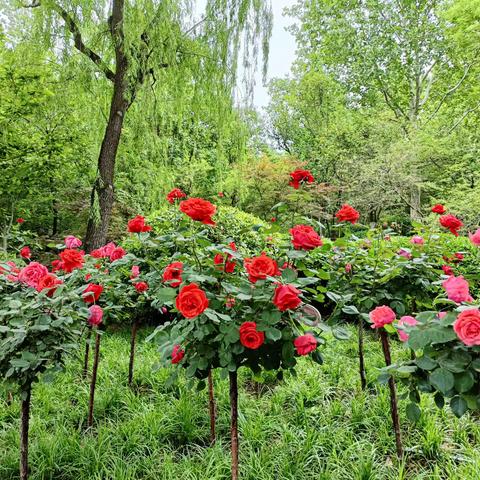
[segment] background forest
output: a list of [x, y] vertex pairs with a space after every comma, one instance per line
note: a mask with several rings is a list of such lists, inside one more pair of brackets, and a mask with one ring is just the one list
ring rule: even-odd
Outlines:
[[269, 81], [270, 104], [259, 112], [250, 105], [251, 75], [262, 49], [266, 61], [272, 20], [269, 8], [261, 2], [209, 0], [205, 13], [191, 1], [154, 2], [145, 0], [124, 5], [125, 23], [121, 43], [113, 32], [108, 1], [34, 1], [30, 4], [2, 0], [0, 18], [0, 165], [3, 180], [0, 195], [1, 226], [5, 244], [17, 216], [28, 219], [28, 228], [44, 236], [60, 236], [67, 231], [85, 235], [87, 222], [103, 217], [101, 182], [107, 182], [99, 168], [99, 157], [115, 92], [120, 53], [125, 59], [125, 111], [111, 179], [114, 203], [108, 238], [115, 237], [116, 228], [134, 213], [152, 214], [166, 204], [165, 196], [173, 187], [229, 205], [270, 220], [273, 206], [285, 200], [284, 182], [294, 165], [309, 168], [317, 181], [309, 211], [326, 224], [342, 202], [351, 202], [368, 220], [395, 222], [406, 232], [412, 219], [423, 217], [432, 203], [441, 201], [462, 218], [467, 227], [478, 225], [480, 206], [480, 172], [478, 122], [480, 111], [480, 4], [479, 0], [396, 1], [301, 0], [287, 9], [299, 50], [289, 76]]

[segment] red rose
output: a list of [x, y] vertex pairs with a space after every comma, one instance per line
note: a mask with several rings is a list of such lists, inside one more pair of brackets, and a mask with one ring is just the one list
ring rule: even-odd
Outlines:
[[291, 186], [295, 189], [299, 189], [301, 183], [310, 183], [314, 182], [314, 178], [310, 171], [306, 170], [298, 169], [291, 173], [290, 174], [291, 180], [289, 183], [290, 187]]
[[173, 348], [171, 356], [171, 363], [174, 364], [178, 364], [184, 357], [185, 353], [183, 349], [182, 349], [180, 345], [175, 345]]
[[[227, 273], [233, 273], [236, 265], [236, 262], [230, 260], [234, 257], [230, 253], [225, 256], [221, 254], [216, 254], [214, 258], [214, 264], [217, 265], [223, 265], [223, 270]], [[234, 242], [230, 242], [229, 247], [234, 251], [238, 251]]]
[[47, 268], [43, 265], [37, 262], [32, 262], [25, 267], [21, 269], [18, 275], [18, 280], [23, 283], [27, 284], [28, 286], [36, 288], [39, 282], [43, 277], [49, 273]]
[[260, 257], [245, 258], [245, 267], [249, 275], [249, 279], [252, 283], [256, 283], [259, 280], [265, 280], [269, 276], [275, 276], [280, 274], [280, 272], [276, 261], [269, 257], [263, 252]]
[[149, 287], [147, 283], [145, 282], [138, 282], [133, 285], [138, 293], [142, 293], [148, 290]]
[[445, 207], [441, 204], [435, 204], [431, 209], [432, 212], [435, 213], [440, 214], [444, 214], [446, 211]]
[[132, 219], [128, 221], [128, 231], [131, 233], [136, 233], [147, 232], [152, 230], [152, 227], [145, 224], [145, 219], [142, 215], [138, 215]]
[[20, 217], [16, 219], [16, 223], [21, 224], [22, 224], [26, 221], [22, 218]]
[[36, 289], [39, 293], [46, 288], [48, 290], [47, 295], [48, 297], [52, 297], [56, 290], [57, 286], [63, 283], [59, 278], [52, 274], [47, 274], [39, 280]]
[[63, 270], [67, 273], [71, 273], [75, 269], [83, 267], [84, 259], [84, 252], [72, 249], [65, 249], [60, 253], [60, 257], [62, 262], [62, 266]]
[[20, 256], [25, 259], [29, 259], [31, 256], [31, 251], [29, 247], [28, 246], [24, 246], [20, 251]]
[[244, 322], [239, 329], [240, 341], [242, 345], [249, 349], [255, 350], [259, 348], [263, 344], [265, 340], [265, 336], [264, 332], [257, 331], [257, 326], [255, 322]]
[[454, 274], [452, 267], [451, 267], [447, 265], [444, 265], [441, 267], [444, 273], [449, 276]]
[[224, 197], [224, 193], [222, 192], [218, 192], [218, 197], [223, 198]]
[[464, 259], [464, 255], [462, 253], [458, 252], [454, 254], [455, 257], [457, 261], [463, 261]]
[[166, 197], [169, 203], [172, 204], [178, 199], [185, 198], [187, 195], [181, 190], [177, 188], [175, 188], [169, 192]]
[[126, 251], [121, 247], [117, 246], [119, 247], [114, 248], [109, 257], [111, 262], [118, 260], [122, 258], [126, 255]]
[[347, 204], [344, 204], [337, 212], [335, 215], [337, 219], [341, 222], [349, 222], [353, 224], [355, 224], [358, 220], [360, 216], [359, 212], [356, 210], [351, 206]]
[[94, 258], [102, 258], [104, 257], [104, 253], [102, 249], [101, 248], [99, 249], [95, 249], [90, 252], [90, 256]]
[[463, 225], [462, 221], [458, 219], [458, 218], [451, 214], [446, 214], [448, 215], [441, 216], [439, 220], [441, 226], [450, 230], [450, 232], [456, 236], [458, 236], [458, 231]]
[[208, 308], [209, 302], [204, 291], [199, 288], [197, 284], [193, 283], [181, 288], [176, 300], [176, 307], [185, 318], [194, 318], [201, 314]]
[[85, 303], [93, 303], [98, 301], [100, 296], [103, 291], [103, 287], [100, 285], [93, 284], [89, 284], [85, 290], [83, 292], [82, 296]]
[[301, 300], [299, 297], [300, 291], [292, 285], [278, 285], [275, 290], [273, 300], [274, 306], [275, 304], [280, 311], [292, 310], [296, 308], [301, 304]]
[[271, 220], [272, 223], [275, 223], [277, 221], [276, 217], [272, 217]]
[[311, 226], [303, 225], [298, 225], [289, 230], [292, 237], [292, 243], [295, 249], [311, 250], [322, 245], [322, 241], [320, 237]]
[[317, 347], [317, 341], [313, 335], [309, 334], [305, 334], [296, 338], [294, 341], [294, 345], [296, 349], [298, 355], [304, 356], [315, 350]]
[[181, 262], [173, 262], [166, 267], [163, 274], [163, 280], [169, 283], [171, 287], [178, 287], [182, 283], [183, 263]]
[[216, 208], [213, 204], [206, 200], [199, 198], [191, 198], [180, 203], [180, 210], [195, 221], [199, 221], [205, 224], [212, 225], [216, 224], [211, 218], [216, 212]]

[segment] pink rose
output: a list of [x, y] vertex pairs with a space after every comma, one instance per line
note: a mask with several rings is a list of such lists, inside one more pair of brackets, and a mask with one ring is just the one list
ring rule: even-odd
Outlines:
[[134, 265], [133, 267], [132, 265], [130, 279], [134, 279], [138, 277], [140, 274], [140, 270], [139, 266]]
[[31, 262], [30, 264], [20, 270], [18, 277], [19, 281], [28, 285], [28, 286], [36, 288], [38, 286], [38, 282], [49, 273], [47, 268], [43, 265], [37, 262]]
[[454, 330], [461, 341], [468, 346], [480, 345], [480, 309], [469, 309], [461, 312], [458, 316], [453, 326]]
[[296, 338], [294, 341], [294, 344], [297, 354], [303, 356], [307, 355], [313, 351], [317, 348], [317, 341], [313, 335], [309, 334], [305, 334]]
[[439, 312], [437, 315], [438, 319], [442, 320], [447, 314], [447, 312]]
[[446, 291], [448, 299], [458, 303], [467, 302], [473, 301], [469, 291], [469, 285], [463, 276], [456, 277], [453, 275], [446, 280], [441, 284]]
[[419, 236], [420, 235], [416, 235], [411, 238], [411, 243], [417, 245], [422, 245], [424, 244], [424, 240], [423, 237]]
[[408, 259], [412, 259], [413, 257], [413, 255], [405, 249], [401, 248], [397, 253], [398, 255]]
[[352, 264], [348, 263], [345, 266], [345, 272], [347, 273], [351, 273], [352, 271]]
[[[418, 322], [417, 321], [414, 317], [410, 316], [402, 316], [398, 322], [398, 327], [401, 327], [405, 325], [411, 326], [415, 326]], [[405, 331], [401, 329], [397, 329], [399, 337], [402, 342], [404, 342], [408, 340], [409, 336]]]
[[117, 246], [116, 245], [114, 242], [110, 242], [102, 247], [101, 247], [100, 251], [102, 252], [102, 256], [105, 257], [110, 257], [110, 256]]
[[373, 324], [370, 328], [382, 328], [387, 324], [391, 324], [395, 320], [396, 316], [395, 312], [391, 308], [387, 306], [377, 306], [374, 310], [370, 312], [369, 317]]
[[475, 234], [469, 233], [470, 242], [471, 241], [473, 245], [480, 247], [480, 228], [476, 230]]
[[72, 235], [70, 235], [65, 238], [64, 242], [66, 246], [66, 248], [71, 249], [79, 248], [82, 244], [82, 241], [76, 237]]
[[88, 323], [93, 326], [97, 326], [101, 324], [102, 323], [103, 313], [103, 309], [98, 305], [93, 305], [87, 310], [89, 311], [88, 316]]

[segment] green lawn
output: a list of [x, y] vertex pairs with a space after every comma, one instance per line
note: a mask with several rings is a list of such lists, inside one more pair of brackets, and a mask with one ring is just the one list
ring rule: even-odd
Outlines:
[[[480, 439], [479, 421], [467, 415], [459, 421], [449, 412], [436, 410], [429, 398], [423, 398], [424, 413], [415, 427], [404, 418], [405, 402], [401, 402], [404, 441], [407, 452], [405, 464], [398, 464], [395, 456], [387, 387], [375, 387], [376, 367], [383, 365], [380, 347], [375, 338], [368, 338], [366, 348], [368, 375], [372, 384], [369, 393], [362, 393], [359, 388], [356, 354], [356, 336], [350, 342], [331, 341], [325, 352], [324, 367], [302, 360], [297, 378], [290, 376], [282, 383], [265, 387], [260, 397], [248, 387], [250, 376], [242, 370], [239, 407], [241, 478], [250, 480], [309, 479], [480, 479], [480, 452], [476, 447]], [[153, 370], [157, 359], [155, 346], [142, 341], [146, 332], [142, 332], [137, 355], [135, 388], [131, 389], [126, 386], [129, 344], [128, 332], [104, 334], [96, 402], [96, 424], [93, 432], [84, 432], [88, 395], [88, 384], [80, 378], [81, 360], [72, 358], [66, 374], [59, 375], [53, 384], [44, 383], [34, 386], [30, 450], [31, 479], [79, 480], [134, 479], [209, 480], [229, 478], [229, 419], [228, 382], [217, 377], [216, 386], [219, 413], [217, 445], [210, 447], [207, 393], [188, 389], [185, 382], [169, 388], [165, 387], [168, 369]], [[0, 480], [18, 479], [19, 406], [16, 400], [11, 406], [0, 402]], [[393, 356], [406, 355], [401, 345], [395, 345]]]

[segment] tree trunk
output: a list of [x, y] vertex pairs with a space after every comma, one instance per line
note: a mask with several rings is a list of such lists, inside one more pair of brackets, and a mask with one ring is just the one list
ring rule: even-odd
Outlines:
[[21, 405], [21, 418], [20, 441], [20, 480], [28, 480], [28, 445], [30, 412], [31, 390], [31, 383], [27, 388], [26, 393], [26, 397], [22, 400]]
[[[395, 435], [397, 456], [402, 459], [403, 455], [403, 447], [402, 442], [397, 400], [395, 380], [391, 375], [388, 384], [389, 384], [390, 394], [390, 404], [391, 414]], [[387, 331], [382, 328], [380, 331], [380, 335], [386, 366], [391, 366], [391, 357]]]
[[359, 370], [361, 385], [362, 390], [365, 390], [367, 384], [365, 368], [364, 353], [364, 339], [363, 341], [364, 332], [363, 319], [359, 317], [358, 332], [358, 346], [359, 366]]
[[85, 347], [84, 360], [82, 375], [83, 379], [87, 378], [88, 370], [89, 357], [90, 343], [92, 330], [92, 326], [88, 324], [88, 328]]
[[87, 252], [100, 247], [106, 243], [107, 236], [114, 200], [114, 175], [116, 158], [121, 136], [124, 119], [130, 103], [126, 96], [128, 92], [128, 81], [127, 77], [128, 63], [124, 50], [123, 25], [123, 16], [124, 0], [114, 0], [112, 8], [111, 27], [115, 45], [116, 68], [109, 117], [105, 131], [98, 159], [98, 176], [92, 189], [90, 203], [90, 212], [85, 239], [85, 248]]
[[216, 409], [214, 393], [214, 388], [212, 371], [210, 368], [208, 375], [208, 380], [209, 402], [210, 424], [210, 440], [212, 446], [215, 443], [216, 439]]
[[130, 355], [129, 366], [128, 381], [128, 385], [131, 386], [132, 385], [133, 377], [134, 366], [135, 354], [135, 350], [136, 338], [138, 327], [138, 321], [135, 321], [132, 326], [131, 335]]
[[238, 429], [238, 391], [237, 372], [229, 372], [230, 386], [230, 395], [231, 417], [231, 480], [238, 480], [239, 476], [239, 452]]
[[417, 221], [422, 219], [421, 204], [421, 187], [417, 185], [413, 185], [411, 188], [410, 197], [410, 216], [411, 220]]
[[94, 360], [92, 370], [92, 375], [90, 387], [89, 410], [88, 415], [87, 426], [92, 428], [93, 424], [93, 417], [94, 405], [95, 391], [97, 375], [99, 359], [100, 341], [100, 334], [96, 331], [95, 351], [94, 356]]

